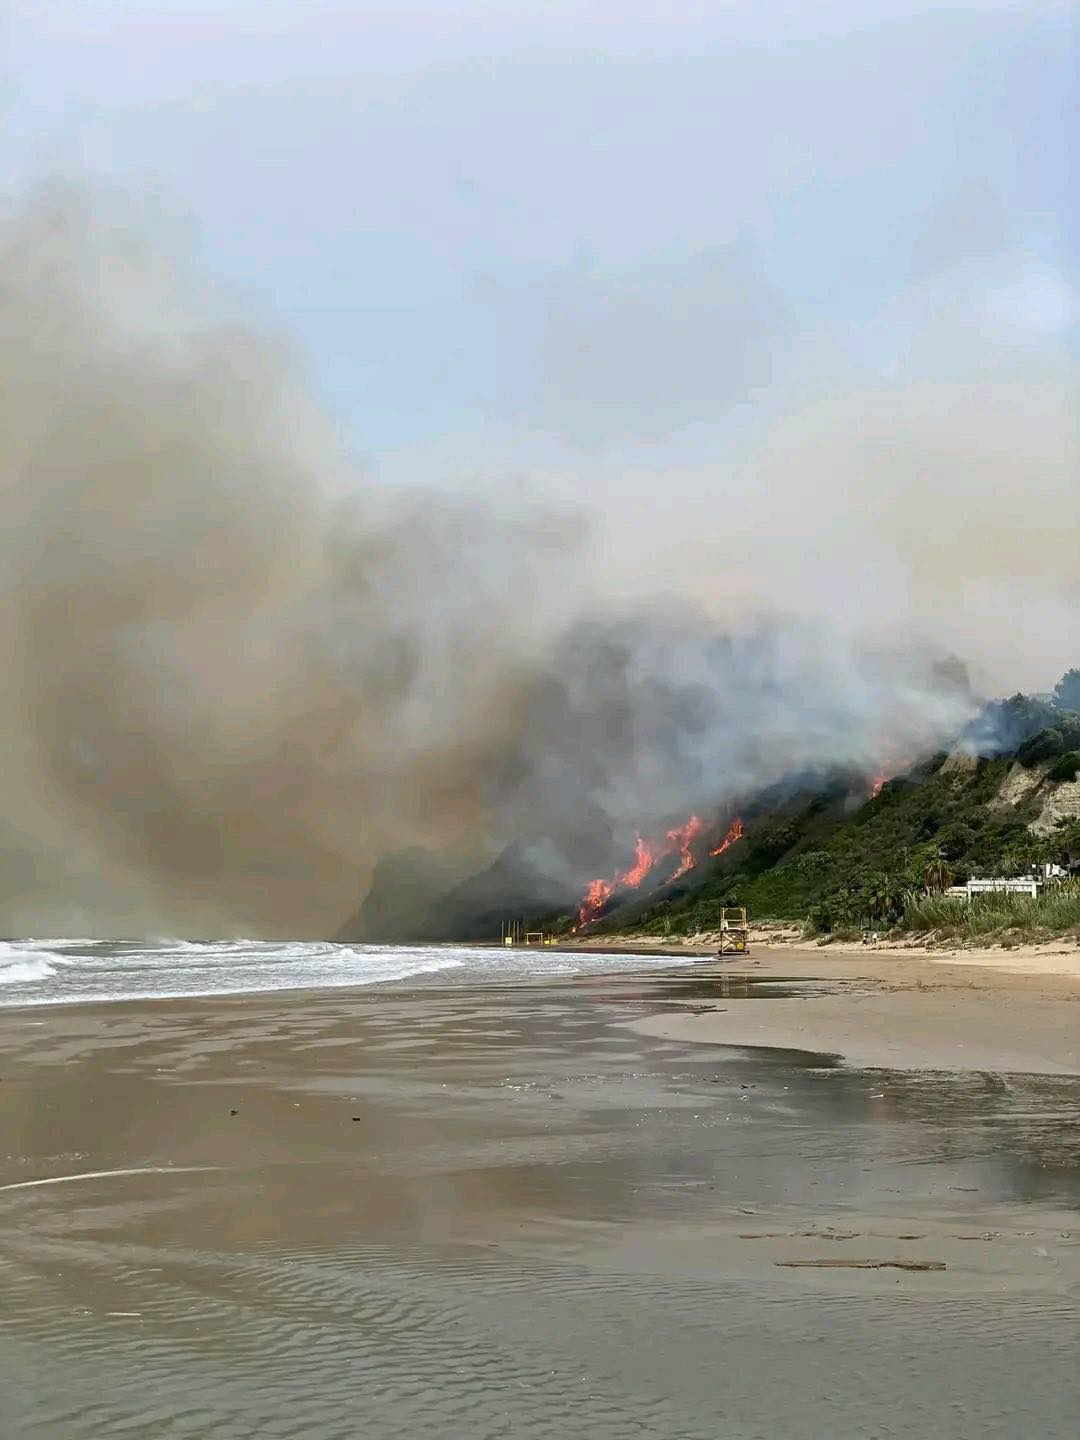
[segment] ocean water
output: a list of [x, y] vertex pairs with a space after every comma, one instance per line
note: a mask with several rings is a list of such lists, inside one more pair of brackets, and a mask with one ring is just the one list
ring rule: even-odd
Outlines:
[[25, 939], [0, 943], [0, 1008], [131, 1000], [145, 1000], [369, 986], [439, 976], [439, 983], [485, 984], [641, 969], [685, 963], [673, 957], [519, 950], [458, 946], [396, 946], [242, 940], [192, 941], [169, 939], [138, 941], [104, 941], [88, 939]]

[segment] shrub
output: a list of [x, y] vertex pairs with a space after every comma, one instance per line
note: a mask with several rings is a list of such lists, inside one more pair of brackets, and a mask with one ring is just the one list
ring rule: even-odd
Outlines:
[[939, 832], [937, 837], [941, 855], [948, 861], [956, 861], [971, 851], [976, 836], [971, 825], [960, 822], [955, 822]]
[[1060, 712], [1056, 707], [1031, 697], [1019, 693], [1008, 699], [989, 703], [966, 729], [961, 738], [974, 753], [981, 755], [997, 755], [1013, 751], [1049, 726], [1056, 723]]
[[1051, 727], [1041, 731], [1023, 744], [1017, 751], [1017, 758], [1023, 766], [1029, 767], [1061, 756], [1065, 748], [1065, 739], [1061, 729], [1055, 727]]
[[1080, 711], [1080, 668], [1073, 668], [1066, 673], [1054, 688], [1055, 703], [1063, 709], [1075, 711]]
[[1075, 781], [1080, 770], [1080, 751], [1073, 750], [1067, 753], [1058, 760], [1047, 773], [1047, 779], [1054, 782], [1068, 782]]

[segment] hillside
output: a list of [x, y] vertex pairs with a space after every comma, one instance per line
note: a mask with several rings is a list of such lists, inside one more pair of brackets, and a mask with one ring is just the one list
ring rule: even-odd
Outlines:
[[394, 942], [431, 943], [493, 939], [499, 937], [505, 923], [523, 918], [537, 924], [549, 922], [552, 915], [570, 907], [574, 897], [530, 862], [527, 846], [512, 844], [491, 863], [480, 866], [462, 878], [460, 857], [448, 862], [426, 852], [414, 850], [388, 856], [377, 866], [368, 893], [356, 912], [348, 918], [333, 938], [340, 942]]
[[[1074, 708], [1080, 676], [1070, 671], [1053, 700], [1018, 695], [986, 705], [952, 747], [872, 788], [865, 774], [840, 770], [791, 776], [770, 789], [743, 797], [725, 812], [659, 832], [651, 847], [639, 839], [639, 860], [610, 878], [578, 881], [607, 850], [601, 845], [569, 866], [552, 862], [551, 835], [522, 836], [485, 864], [416, 850], [383, 857], [361, 905], [334, 937], [346, 941], [496, 940], [508, 920], [563, 934], [694, 934], [715, 928], [720, 905], [747, 905], [754, 919], [807, 923], [825, 933], [902, 926], [918, 929], [983, 925], [982, 934], [1016, 922], [1009, 905], [967, 907], [940, 896], [945, 887], [979, 875], [1015, 875], [1048, 861], [1080, 867], [1080, 714]], [[1058, 932], [1080, 925], [1080, 894], [1072, 908], [1027, 910], [1018, 918]], [[554, 853], [571, 853], [565, 836]], [[1069, 901], [1069, 888], [1057, 892], [1057, 901]]]
[[[1080, 715], [1059, 709], [1045, 726], [1005, 753], [984, 757], [965, 749], [941, 754], [884, 784], [876, 795], [859, 797], [842, 777], [790, 796], [784, 804], [751, 807], [744, 816], [744, 837], [717, 861], [701, 864], [682, 882], [648, 898], [635, 898], [613, 907], [590, 928], [590, 934], [616, 930], [678, 935], [714, 928], [720, 905], [745, 904], [755, 919], [806, 921], [823, 932], [855, 930], [862, 926], [959, 922], [962, 917], [948, 908], [929, 914], [918, 907], [947, 886], [978, 875], [1015, 875], [1047, 861], [1074, 866], [1080, 861]], [[1080, 923], [1080, 896], [1074, 911], [1046, 918], [1051, 925]]]

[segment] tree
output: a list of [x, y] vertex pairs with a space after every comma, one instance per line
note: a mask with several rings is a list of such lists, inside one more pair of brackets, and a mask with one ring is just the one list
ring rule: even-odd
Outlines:
[[1003, 852], [996, 868], [1006, 877], [1013, 877], [1025, 874], [1029, 875], [1035, 863], [1032, 848], [1022, 846], [1013, 846]]
[[1073, 668], [1066, 673], [1054, 688], [1055, 704], [1061, 708], [1080, 711], [1080, 668]]
[[1065, 752], [1066, 744], [1063, 731], [1053, 726], [1043, 730], [1023, 743], [1017, 750], [1017, 758], [1023, 766], [1031, 766], [1060, 757]]
[[1061, 721], [1059, 706], [1018, 692], [1009, 699], [989, 702], [964, 731], [962, 738], [979, 755], [992, 756], [1015, 751], [1025, 740]]
[[971, 825], [960, 821], [954, 821], [939, 832], [937, 839], [940, 846], [940, 852], [945, 859], [954, 863], [966, 857], [975, 845], [975, 832]]
[[922, 877], [923, 883], [930, 894], [941, 894], [953, 883], [953, 876], [949, 865], [945, 858], [939, 854], [928, 861], [923, 871]]
[[865, 895], [867, 909], [871, 918], [878, 921], [885, 921], [897, 918], [903, 909], [905, 894], [902, 886], [891, 877], [881, 874], [871, 878]]
[[1080, 819], [1064, 818], [1058, 822], [1057, 828], [1048, 838], [1047, 842], [1050, 858], [1059, 863], [1066, 865], [1080, 861]]

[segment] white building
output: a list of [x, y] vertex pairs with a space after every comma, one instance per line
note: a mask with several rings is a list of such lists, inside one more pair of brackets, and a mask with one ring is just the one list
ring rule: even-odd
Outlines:
[[1037, 898], [1040, 890], [1048, 884], [1053, 884], [1066, 878], [1068, 872], [1059, 865], [1048, 863], [1035, 870], [1029, 875], [1014, 877], [971, 878], [965, 885], [949, 887], [945, 893], [950, 896], [971, 899], [976, 895], [994, 893], [1007, 893], [1025, 895], [1033, 899]]

